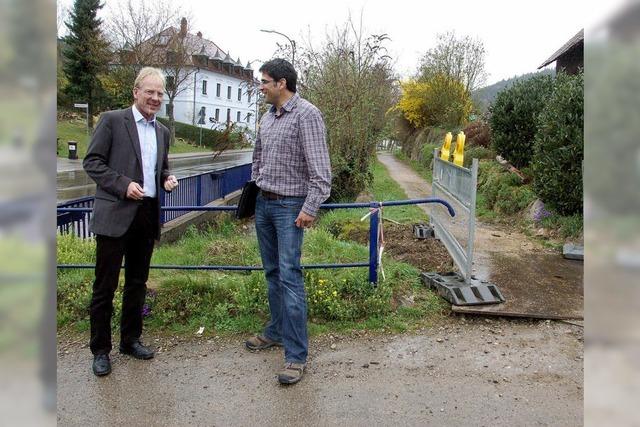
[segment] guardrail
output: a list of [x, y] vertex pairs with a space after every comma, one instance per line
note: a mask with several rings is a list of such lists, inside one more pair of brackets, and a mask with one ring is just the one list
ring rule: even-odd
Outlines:
[[[251, 164], [236, 166], [179, 179], [179, 186], [169, 194], [161, 189], [159, 193], [160, 204], [165, 207], [189, 205], [194, 206], [204, 206], [242, 188], [243, 184], [250, 179], [251, 171]], [[93, 207], [93, 195], [63, 203], [58, 205], [57, 226], [59, 234], [71, 233], [83, 238], [87, 238], [93, 236], [89, 229], [91, 210], [85, 210]], [[160, 219], [162, 224], [186, 214], [188, 212], [163, 210]]]
[[[321, 204], [320, 209], [370, 208], [369, 221], [369, 261], [345, 264], [325, 264], [303, 265], [302, 269], [369, 267], [369, 282], [375, 285], [378, 280], [379, 257], [380, 253], [378, 239], [380, 232], [380, 208], [386, 206], [392, 206], [418, 204], [441, 204], [445, 206], [450, 216], [454, 218], [456, 214], [453, 208], [447, 201], [436, 198], [426, 198], [422, 199], [360, 203], [326, 204]], [[245, 271], [262, 270], [263, 266], [244, 266], [204, 265], [197, 266], [165, 265], [152, 265], [151, 268], [158, 269], [185, 270], [216, 270]], [[238, 206], [166, 206], [161, 208], [164, 211], [229, 211], [236, 210]], [[57, 269], [69, 269], [96, 268], [91, 264], [70, 264], [62, 265], [58, 264]], [[91, 212], [90, 208], [58, 208], [58, 213], [77, 212]]]

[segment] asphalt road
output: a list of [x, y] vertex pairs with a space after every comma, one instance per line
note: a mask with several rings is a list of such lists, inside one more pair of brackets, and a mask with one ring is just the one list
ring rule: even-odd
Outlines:
[[401, 335], [354, 333], [347, 336], [327, 336], [312, 338], [307, 372], [301, 382], [292, 386], [279, 386], [275, 376], [282, 363], [282, 349], [271, 349], [257, 354], [244, 350], [242, 338], [195, 337], [190, 339], [145, 337], [158, 351], [154, 360], [142, 361], [112, 353], [113, 371], [108, 377], [97, 378], [90, 372], [91, 355], [85, 344], [75, 341], [59, 343], [58, 366], [58, 426], [117, 425], [181, 426], [186, 425], [218, 426], [239, 425], [317, 426], [336, 425], [352, 426], [397, 425], [497, 426], [536, 425], [579, 426], [583, 424], [583, 336], [581, 327], [561, 322], [470, 318], [455, 317], [443, 325]]

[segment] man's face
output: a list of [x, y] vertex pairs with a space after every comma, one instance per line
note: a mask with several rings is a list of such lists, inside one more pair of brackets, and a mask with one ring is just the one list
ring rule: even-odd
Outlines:
[[281, 86], [285, 84], [284, 80], [278, 81], [275, 80], [270, 76], [266, 73], [262, 73], [261, 78], [260, 90], [264, 96], [267, 103], [272, 104], [276, 104], [280, 96]]
[[161, 106], [164, 93], [164, 88], [162, 80], [156, 76], [151, 75], [143, 79], [139, 88], [134, 88], [133, 93], [135, 104], [137, 108], [148, 121], [152, 116], [158, 112]]

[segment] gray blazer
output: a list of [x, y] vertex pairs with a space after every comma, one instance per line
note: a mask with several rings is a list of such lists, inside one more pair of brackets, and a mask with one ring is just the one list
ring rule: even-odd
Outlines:
[[[120, 237], [127, 231], [133, 220], [140, 202], [126, 198], [126, 191], [132, 180], [144, 186], [140, 144], [132, 108], [103, 113], [96, 127], [83, 162], [83, 166], [86, 172], [97, 184], [93, 214], [90, 223], [92, 233], [112, 237]], [[169, 175], [168, 164], [168, 155], [170, 135], [169, 130], [157, 120], [156, 125], [157, 147], [156, 186], [159, 195], [163, 190], [163, 183]], [[156, 240], [160, 235], [160, 222], [158, 221]], [[158, 218], [160, 214], [160, 207], [158, 202]]]

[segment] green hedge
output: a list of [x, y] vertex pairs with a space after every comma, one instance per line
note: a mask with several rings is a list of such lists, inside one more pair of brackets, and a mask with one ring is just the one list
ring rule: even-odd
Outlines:
[[[226, 140], [225, 132], [209, 129], [203, 126], [202, 131], [202, 143], [204, 146], [212, 149], [221, 148]], [[175, 121], [175, 130], [176, 138], [180, 138], [191, 141], [197, 144], [200, 140], [200, 127], [195, 126]], [[242, 142], [243, 138], [239, 131], [234, 131], [229, 134], [230, 139], [234, 145], [235, 144]], [[159, 121], [168, 127], [168, 119], [162, 118], [158, 118]]]
[[534, 139], [537, 129], [537, 118], [553, 88], [553, 79], [549, 76], [536, 76], [529, 79], [517, 82], [512, 86], [498, 93], [495, 101], [490, 108], [490, 121], [493, 148], [499, 154], [512, 163], [516, 167], [521, 168], [529, 165], [533, 152]]
[[584, 87], [582, 74], [572, 76], [560, 73], [556, 79], [553, 91], [538, 118], [532, 163], [534, 178], [534, 191], [544, 202], [563, 215], [570, 215], [581, 212], [583, 204], [582, 168], [583, 157]]

